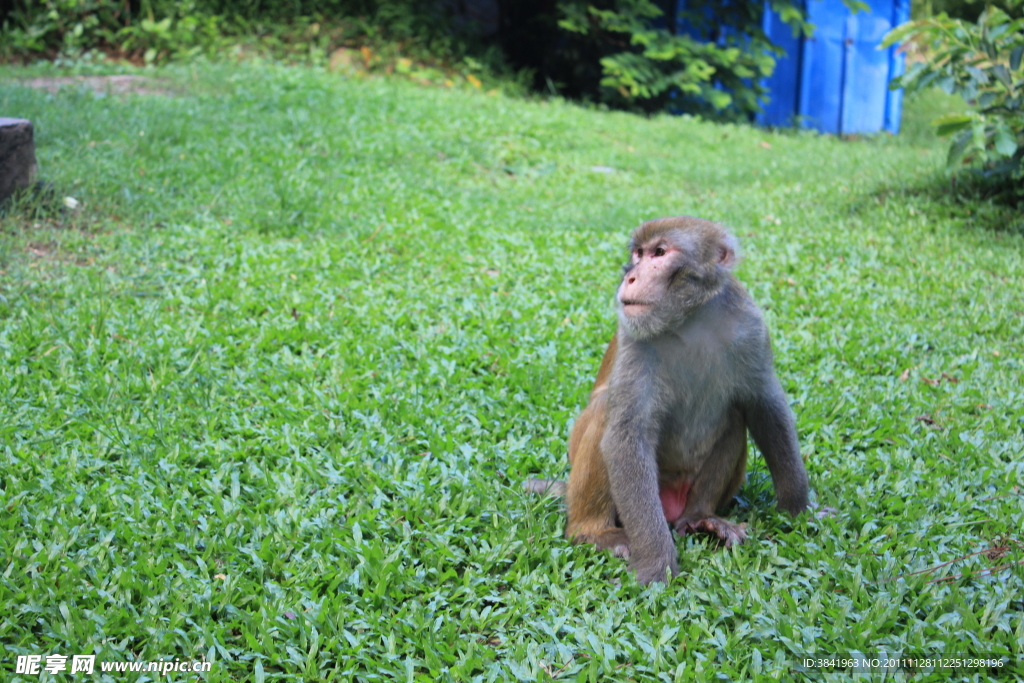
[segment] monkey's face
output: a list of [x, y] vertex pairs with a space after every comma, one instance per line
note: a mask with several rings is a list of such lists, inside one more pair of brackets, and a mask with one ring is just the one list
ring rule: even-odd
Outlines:
[[628, 334], [635, 339], [648, 339], [658, 335], [683, 320], [689, 312], [705, 303], [721, 287], [723, 272], [721, 267], [718, 233], [708, 235], [708, 240], [690, 230], [663, 230], [644, 241], [634, 240], [631, 245], [630, 261], [624, 268], [624, 275], [617, 294], [620, 323]]
[[633, 245], [629, 262], [624, 268], [624, 275], [617, 294], [620, 321], [627, 332], [636, 339], [645, 339], [657, 335], [671, 322], [672, 309], [670, 292], [678, 275], [684, 270], [687, 260], [682, 249], [664, 235], [650, 241]]

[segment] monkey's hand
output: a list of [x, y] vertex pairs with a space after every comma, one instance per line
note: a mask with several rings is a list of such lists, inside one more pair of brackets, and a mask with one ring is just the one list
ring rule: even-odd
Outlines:
[[715, 516], [710, 516], [703, 518], [682, 518], [675, 523], [675, 530], [681, 535], [700, 532], [714, 534], [723, 542], [726, 548], [740, 544], [746, 540], [747, 536], [745, 523], [737, 525]]

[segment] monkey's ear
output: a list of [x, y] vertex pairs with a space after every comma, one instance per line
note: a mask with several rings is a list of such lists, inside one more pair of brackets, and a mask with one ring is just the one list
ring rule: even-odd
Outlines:
[[717, 262], [718, 266], [731, 271], [738, 261], [738, 245], [735, 239], [730, 235], [726, 234], [718, 246], [718, 255]]

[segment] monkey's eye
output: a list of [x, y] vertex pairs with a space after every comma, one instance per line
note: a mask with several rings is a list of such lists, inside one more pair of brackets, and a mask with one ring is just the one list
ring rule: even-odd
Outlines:
[[664, 248], [660, 246], [656, 248], [654, 252], [654, 256], [659, 257], [664, 256], [666, 252]]

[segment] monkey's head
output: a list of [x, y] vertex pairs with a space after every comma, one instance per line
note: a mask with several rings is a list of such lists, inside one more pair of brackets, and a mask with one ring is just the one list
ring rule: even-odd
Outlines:
[[681, 322], [694, 310], [706, 303], [720, 291], [729, 277], [737, 259], [737, 246], [733, 237], [717, 224], [699, 218], [682, 216], [652, 220], [635, 229], [630, 242], [630, 261], [624, 268], [624, 275], [617, 294], [620, 325], [634, 339], [651, 339]]

